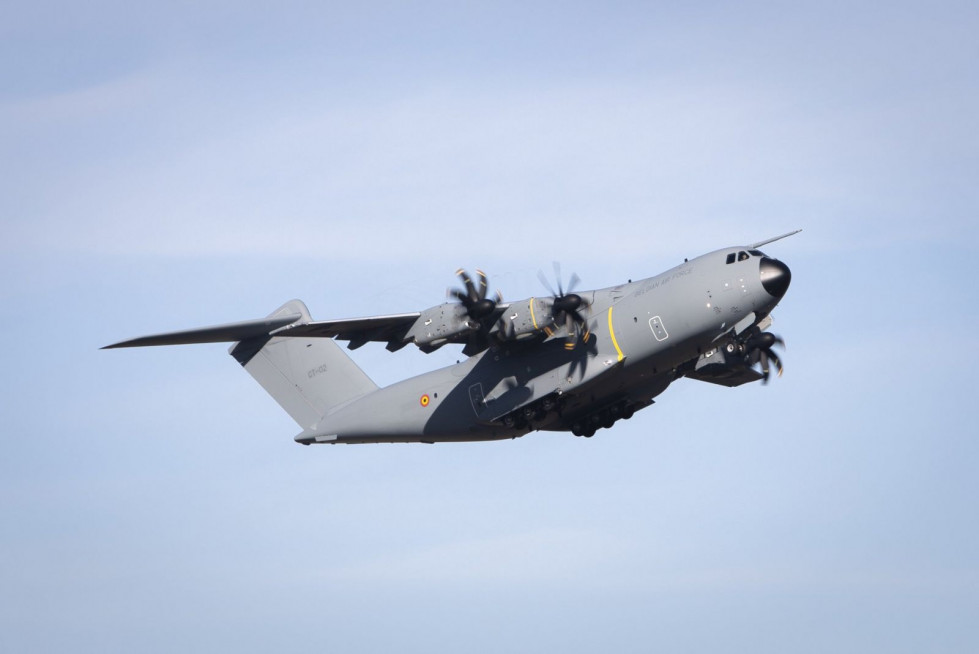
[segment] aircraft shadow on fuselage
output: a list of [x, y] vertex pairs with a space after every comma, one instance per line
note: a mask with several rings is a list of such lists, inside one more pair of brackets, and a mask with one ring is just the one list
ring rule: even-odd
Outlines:
[[[591, 359], [598, 355], [597, 336], [592, 332], [587, 342], [580, 340], [574, 349], [568, 349], [564, 338], [553, 338], [548, 341], [514, 345], [497, 351], [487, 351], [438, 405], [427, 422], [427, 431], [441, 432], [458, 426], [463, 416], [479, 420], [488, 413], [499, 417], [531, 400], [534, 396], [543, 397], [553, 389], [535, 389], [532, 381], [550, 371], [564, 369], [561, 375], [569, 378], [577, 375], [579, 380], [585, 377]], [[501, 385], [507, 387], [501, 392], [497, 392]], [[482, 397], [473, 398], [475, 393]], [[483, 394], [495, 393], [487, 397]]]

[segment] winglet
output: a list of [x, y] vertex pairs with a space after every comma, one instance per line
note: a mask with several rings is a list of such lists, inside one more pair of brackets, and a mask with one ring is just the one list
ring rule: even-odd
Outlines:
[[750, 249], [755, 249], [768, 244], [788, 237], [798, 233], [802, 231], [802, 229], [798, 229], [788, 233], [755, 243], [749, 246]]

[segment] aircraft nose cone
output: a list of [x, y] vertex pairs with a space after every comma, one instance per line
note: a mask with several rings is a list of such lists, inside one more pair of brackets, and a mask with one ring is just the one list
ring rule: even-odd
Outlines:
[[783, 297], [788, 287], [791, 280], [791, 273], [788, 267], [779, 260], [763, 257], [760, 266], [760, 276], [763, 287], [770, 295], [779, 299]]

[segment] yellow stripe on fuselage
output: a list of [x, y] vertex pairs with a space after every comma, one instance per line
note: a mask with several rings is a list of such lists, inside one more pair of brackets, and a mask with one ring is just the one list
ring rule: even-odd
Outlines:
[[624, 357], [623, 353], [618, 344], [615, 336], [612, 321], [612, 307], [610, 307], [608, 311], [608, 321], [609, 331], [613, 345], [617, 353], [618, 361], [622, 361]]
[[529, 303], [531, 316], [533, 325], [535, 330], [539, 329], [538, 325], [535, 318], [534, 307], [534, 298], [531, 298]]

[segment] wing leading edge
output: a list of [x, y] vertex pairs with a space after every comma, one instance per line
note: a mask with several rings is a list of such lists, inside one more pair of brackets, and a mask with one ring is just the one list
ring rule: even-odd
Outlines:
[[[149, 335], [104, 346], [102, 349], [167, 345], [227, 342], [237, 342], [260, 336], [283, 337], [332, 338], [348, 342], [348, 349], [356, 349], [369, 342], [384, 342], [389, 351], [395, 351], [415, 341], [425, 352], [435, 349], [426, 343], [418, 343], [412, 329], [421, 323], [422, 312], [407, 313], [335, 320], [311, 321], [305, 316], [298, 314], [232, 323], [195, 329]], [[471, 333], [468, 331], [445, 336], [444, 342], [467, 343]], [[494, 320], [506, 306], [494, 312]]]
[[289, 314], [284, 316], [231, 323], [202, 328], [151, 335], [123, 341], [102, 347], [101, 349], [188, 344], [194, 344], [243, 341], [247, 339], [266, 335], [302, 318], [302, 314]]

